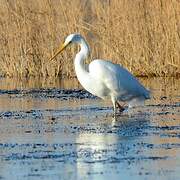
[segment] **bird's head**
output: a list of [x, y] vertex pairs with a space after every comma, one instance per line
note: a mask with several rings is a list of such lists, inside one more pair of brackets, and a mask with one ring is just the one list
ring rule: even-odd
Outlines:
[[84, 38], [79, 34], [71, 34], [67, 36], [64, 42], [56, 52], [56, 53], [49, 59], [52, 60], [60, 53], [68, 46], [72, 43], [76, 43], [81, 42], [81, 40]]
[[71, 34], [67, 36], [65, 40], [64, 44], [68, 44], [73, 42], [76, 43], [80, 42], [82, 38], [83, 40], [83, 37], [79, 34]]

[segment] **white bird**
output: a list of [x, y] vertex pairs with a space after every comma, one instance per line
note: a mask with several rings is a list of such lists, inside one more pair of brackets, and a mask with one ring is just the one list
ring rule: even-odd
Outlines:
[[133, 105], [134, 101], [144, 102], [145, 100], [150, 98], [150, 92], [142, 85], [140, 83], [130, 72], [118, 64], [115, 64], [109, 61], [104, 60], [100, 59], [93, 60], [89, 65], [85, 64], [85, 61], [89, 54], [90, 50], [88, 45], [84, 38], [79, 34], [70, 34], [65, 40], [64, 44], [60, 48], [50, 60], [52, 60], [69, 45], [73, 43], [79, 44], [81, 48], [79, 52], [76, 55], [74, 61], [75, 71], [78, 79], [82, 86], [88, 91], [94, 95], [99, 97], [103, 99], [110, 98], [112, 102], [114, 110], [114, 114], [116, 117], [116, 104], [121, 111], [125, 110], [119, 103], [118, 101], [127, 101], [130, 107]]

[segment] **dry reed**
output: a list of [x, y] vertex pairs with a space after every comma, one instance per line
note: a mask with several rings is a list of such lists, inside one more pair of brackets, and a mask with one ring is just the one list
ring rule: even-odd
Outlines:
[[77, 50], [74, 46], [62, 54], [58, 56], [57, 61], [49, 64], [48, 60], [52, 55], [54, 51], [64, 39], [67, 35], [73, 32], [78, 32], [85, 36], [89, 43], [92, 49], [92, 53], [91, 57], [98, 58], [109, 59], [116, 63], [118, 63], [129, 69], [132, 73], [138, 76], [176, 76], [180, 74], [180, 4], [178, 0], [138, 0], [134, 1], [130, 0], [72, 0], [1, 0], [0, 3], [0, 76], [16, 76], [20, 77], [35, 76], [61, 76], [74, 76], [73, 64], [73, 60], [74, 55]]

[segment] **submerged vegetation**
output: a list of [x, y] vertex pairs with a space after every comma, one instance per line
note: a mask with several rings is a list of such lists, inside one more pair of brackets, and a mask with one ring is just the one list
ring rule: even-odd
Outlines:
[[52, 62], [48, 60], [52, 55], [55, 49], [57, 48], [67, 35], [73, 32], [79, 32], [86, 38], [90, 45], [92, 50], [91, 58], [98, 58], [109, 59], [116, 63], [121, 64], [128, 69], [134, 74], [138, 76], [178, 76], [180, 73], [180, 5], [178, 0], [168, 0], [164, 1], [160, 0], [153, 1], [147, 0], [144, 1], [140, 0], [136, 1], [124, 0], [120, 1], [116, 0], [111, 1], [107, 0], [103, 1], [95, 0], [26, 0], [0, 0], [0, 76], [17, 76], [21, 77], [34, 76], [63, 76], [74, 77], [73, 62], [74, 53], [78, 51], [76, 47], [72, 47], [58, 57], [56, 61]]

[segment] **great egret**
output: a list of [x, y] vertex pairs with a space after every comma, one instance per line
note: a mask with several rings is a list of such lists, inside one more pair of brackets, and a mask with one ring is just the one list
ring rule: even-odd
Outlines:
[[90, 50], [88, 45], [83, 37], [79, 34], [70, 34], [65, 40], [63, 44], [54, 55], [50, 60], [52, 60], [69, 45], [73, 43], [79, 44], [81, 48], [80, 51], [76, 54], [74, 62], [75, 70], [78, 79], [82, 86], [88, 91], [94, 95], [99, 97], [103, 99], [110, 98], [112, 102], [114, 110], [114, 114], [116, 117], [116, 104], [121, 111], [125, 110], [119, 103], [118, 101], [127, 101], [130, 107], [132, 106], [134, 101], [144, 102], [145, 100], [150, 98], [150, 92], [142, 85], [140, 83], [129, 71], [125, 69], [121, 66], [117, 64], [112, 63], [112, 62], [100, 59], [93, 60], [88, 66], [84, 62], [88, 55]]

